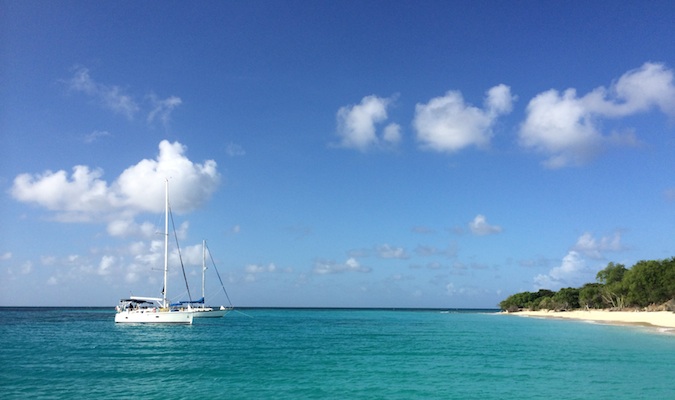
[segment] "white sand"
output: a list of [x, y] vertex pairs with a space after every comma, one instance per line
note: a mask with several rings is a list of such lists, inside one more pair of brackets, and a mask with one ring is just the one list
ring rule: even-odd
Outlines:
[[657, 327], [671, 328], [675, 329], [675, 313], [666, 311], [654, 312], [626, 311], [614, 311], [598, 310], [582, 311], [577, 311], [558, 312], [550, 311], [522, 311], [508, 314], [512, 315], [534, 317], [569, 319], [591, 321], [613, 324], [619, 324], [623, 325], [627, 324], [650, 325]]

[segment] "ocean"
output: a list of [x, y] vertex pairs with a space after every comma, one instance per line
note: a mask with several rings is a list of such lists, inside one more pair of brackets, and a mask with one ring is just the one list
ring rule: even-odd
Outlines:
[[414, 399], [675, 399], [675, 336], [651, 328], [603, 325], [582, 322], [535, 319], [496, 314], [494, 310], [452, 310], [250, 309], [232, 312], [222, 319], [196, 319], [194, 325], [175, 326], [115, 324], [113, 308], [0, 308], [0, 399]]

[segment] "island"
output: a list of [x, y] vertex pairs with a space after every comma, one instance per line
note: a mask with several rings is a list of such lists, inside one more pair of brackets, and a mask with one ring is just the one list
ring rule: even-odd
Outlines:
[[611, 262], [596, 275], [596, 282], [586, 284], [579, 288], [563, 288], [556, 292], [548, 289], [541, 289], [536, 292], [522, 292], [511, 295], [498, 304], [504, 313], [520, 316], [582, 320], [614, 324], [636, 324], [660, 327], [675, 333], [675, 257], [669, 259], [641, 261], [630, 268]]

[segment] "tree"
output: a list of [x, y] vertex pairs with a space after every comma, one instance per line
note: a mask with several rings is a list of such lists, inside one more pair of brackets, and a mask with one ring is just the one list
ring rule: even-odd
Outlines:
[[561, 289], [553, 296], [553, 301], [556, 305], [556, 309], [574, 309], [579, 308], [579, 289], [569, 287]]
[[596, 280], [600, 283], [606, 285], [610, 285], [622, 281], [625, 274], [628, 271], [623, 264], [617, 264], [610, 262], [605, 269], [598, 272], [596, 276]]
[[640, 261], [628, 270], [624, 265], [611, 262], [602, 270], [597, 273], [596, 277], [597, 283], [588, 283], [579, 289], [575, 288], [564, 288], [557, 292], [541, 288], [538, 292], [521, 292], [510, 296], [499, 304], [503, 310], [516, 311], [523, 309], [544, 309], [555, 310], [580, 308], [600, 308], [609, 307], [619, 309], [625, 308], [627, 305], [643, 307], [654, 304], [658, 305], [671, 304], [675, 310], [675, 257], [663, 260]]
[[632, 267], [624, 277], [624, 283], [627, 290], [627, 304], [643, 307], [653, 304], [661, 304], [675, 298], [675, 258], [668, 260], [663, 260], [641, 261]]
[[551, 310], [555, 309], [555, 305], [553, 300], [552, 297], [542, 297], [539, 302], [539, 309], [547, 310]]
[[500, 308], [511, 312], [524, 308], [531, 309], [537, 309], [541, 307], [540, 305], [541, 299], [552, 297], [556, 293], [546, 289], [540, 289], [537, 293], [529, 292], [521, 292], [510, 296], [499, 304]]
[[580, 289], [579, 294], [579, 303], [580, 307], [588, 309], [591, 308], [605, 308], [605, 303], [602, 296], [602, 284], [598, 283], [587, 283]]
[[611, 261], [604, 270], [597, 272], [596, 279], [602, 284], [601, 295], [605, 304], [614, 308], [624, 308], [627, 290], [623, 282], [623, 279], [628, 270], [621, 264], [615, 264]]

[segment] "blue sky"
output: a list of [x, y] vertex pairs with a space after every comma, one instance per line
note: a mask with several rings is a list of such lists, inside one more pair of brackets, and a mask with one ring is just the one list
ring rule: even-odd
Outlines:
[[[389, 1], [339, 2], [320, 1], [166, 2], [4, 1], [0, 1], [0, 102], [1, 184], [0, 305], [112, 305], [127, 294], [159, 296], [161, 285], [164, 178], [170, 181], [171, 203], [186, 271], [193, 291], [198, 290], [202, 238], [207, 240], [234, 306], [441, 307], [493, 307], [512, 292], [582, 285], [611, 261], [631, 265], [641, 260], [675, 256], [675, 6], [671, 1], [637, 2], [428, 2]], [[172, 248], [169, 296], [185, 296], [176, 250]], [[222, 303], [213, 277], [208, 277], [211, 300]]]

